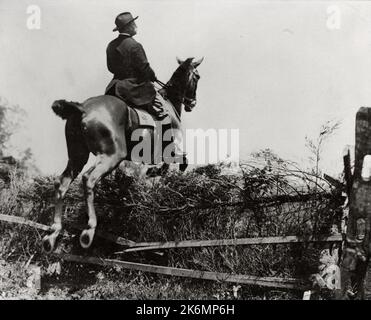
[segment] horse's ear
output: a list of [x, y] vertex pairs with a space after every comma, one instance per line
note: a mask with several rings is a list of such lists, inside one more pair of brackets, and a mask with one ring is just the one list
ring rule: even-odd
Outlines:
[[194, 62], [192, 62], [193, 67], [196, 68], [203, 62], [204, 58], [203, 56], [202, 58]]
[[185, 61], [183, 60], [182, 60], [178, 57], [176, 57], [176, 59], [179, 65], [180, 65]]

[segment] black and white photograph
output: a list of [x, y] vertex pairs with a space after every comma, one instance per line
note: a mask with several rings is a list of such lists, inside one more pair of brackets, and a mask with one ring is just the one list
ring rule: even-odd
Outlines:
[[243, 300], [371, 300], [371, 269], [368, 265], [371, 249], [371, 1], [195, 0], [0, 0], [0, 300], [109, 300], [134, 301], [130, 312], [133, 316], [160, 317], [200, 315], [236, 316]]

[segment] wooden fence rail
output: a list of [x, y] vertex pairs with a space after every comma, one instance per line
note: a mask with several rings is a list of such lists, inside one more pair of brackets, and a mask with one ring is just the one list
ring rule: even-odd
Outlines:
[[[46, 231], [52, 231], [51, 227], [43, 224], [28, 220], [22, 217], [0, 214], [0, 221], [25, 225], [41, 230]], [[96, 235], [102, 238], [122, 246], [130, 246], [136, 243], [135, 242], [106, 232], [100, 230], [96, 230]], [[78, 230], [83, 230], [85, 227], [78, 225], [71, 225], [70, 227], [74, 228]], [[66, 232], [65, 230], [62, 230], [62, 234]]]
[[343, 237], [339, 234], [321, 238], [314, 238], [312, 237], [306, 238], [295, 236], [262, 237], [250, 238], [229, 239], [209, 240], [190, 240], [180, 241], [158, 242], [138, 242], [132, 245], [127, 249], [116, 254], [121, 253], [140, 251], [157, 250], [161, 249], [182, 248], [200, 247], [223, 246], [251, 245], [274, 244], [300, 243], [301, 242], [341, 242]]
[[[312, 242], [342, 242], [342, 235], [334, 235], [322, 238], [290, 236], [265, 237], [230, 239], [204, 240], [190, 240], [180, 241], [158, 242], [135, 242], [112, 234], [97, 230], [95, 234], [107, 240], [123, 246], [128, 246], [129, 248], [121, 252], [141, 251], [176, 248], [199, 247], [222, 246], [251, 245], [268, 244], [282, 244], [289, 243]], [[25, 225], [45, 231], [50, 231], [52, 230], [50, 226], [45, 225], [32, 221], [26, 219], [22, 217], [0, 214], [0, 221]], [[80, 226], [71, 226], [79, 230], [84, 229]]]
[[303, 281], [299, 279], [289, 278], [265, 277], [260, 277], [248, 275], [235, 275], [227, 273], [212, 272], [170, 267], [137, 263], [126, 261], [111, 259], [104, 259], [96, 257], [86, 257], [68, 254], [55, 254], [54, 255], [66, 261], [104, 266], [120, 266], [127, 269], [166, 275], [199, 279], [219, 281], [223, 282], [253, 285], [278, 288], [302, 290], [306, 290], [311, 287], [310, 283]]
[[6, 222], [20, 224], [25, 225], [38, 229], [45, 231], [50, 231], [52, 230], [50, 226], [45, 225], [32, 221], [26, 219], [22, 217], [0, 214], [0, 220]]
[[[60, 253], [54, 253], [54, 255], [66, 261], [99, 265], [104, 266], [120, 266], [126, 269], [148, 272], [166, 275], [227, 282], [276, 288], [303, 290], [308, 290], [312, 285], [307, 281], [292, 278], [262, 277], [248, 275], [234, 274], [195, 270], [153, 265], [132, 262], [112, 259], [105, 259], [94, 257], [84, 257], [75, 255]], [[329, 243], [342, 241], [342, 235], [335, 235], [321, 238], [290, 236], [249, 238], [235, 239], [203, 240], [169, 241], [171, 242], [135, 242], [107, 233], [97, 230], [97, 235], [118, 244], [130, 247], [120, 253], [138, 251], [194, 247], [225, 246], [275, 244], [281, 244], [311, 242], [324, 242]], [[51, 231], [51, 227], [32, 221], [26, 219], [22, 217], [0, 214], [0, 221], [25, 225], [45, 231]], [[74, 228], [81, 229], [81, 226], [73, 226]]]

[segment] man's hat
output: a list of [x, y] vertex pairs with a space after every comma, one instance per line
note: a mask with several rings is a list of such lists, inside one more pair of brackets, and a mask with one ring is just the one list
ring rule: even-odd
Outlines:
[[116, 31], [122, 28], [128, 24], [132, 22], [138, 18], [138, 16], [134, 18], [133, 17], [130, 12], [123, 12], [125, 13], [121, 13], [116, 17], [115, 21], [116, 27], [112, 30], [115, 31]]

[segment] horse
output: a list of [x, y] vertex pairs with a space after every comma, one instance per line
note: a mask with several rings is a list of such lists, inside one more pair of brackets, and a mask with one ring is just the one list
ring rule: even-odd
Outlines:
[[[82, 180], [88, 216], [87, 228], [82, 231], [79, 239], [81, 247], [85, 249], [90, 247], [94, 237], [97, 221], [94, 205], [94, 188], [101, 178], [107, 175], [117, 168], [123, 160], [134, 161], [131, 156], [131, 152], [135, 144], [132, 140], [132, 134], [140, 127], [138, 116], [129, 105], [119, 98], [109, 95], [100, 95], [86, 100], [82, 103], [57, 100], [53, 102], [52, 109], [56, 115], [66, 120], [65, 133], [68, 155], [68, 163], [62, 174], [55, 182], [55, 203], [54, 222], [51, 227], [52, 233], [44, 237], [42, 241], [44, 252], [51, 253], [54, 249], [56, 240], [62, 229], [62, 216], [63, 200], [70, 185], [82, 170], [88, 160], [90, 153], [96, 156], [95, 164], [88, 169], [82, 176]], [[177, 56], [178, 66], [167, 83], [159, 91], [171, 104], [175, 111], [178, 120], [170, 113], [171, 122], [180, 124], [180, 118], [183, 104], [186, 112], [191, 112], [196, 105], [197, 82], [200, 78], [197, 68], [203, 60], [203, 58], [194, 62], [192, 57], [181, 61]], [[142, 129], [143, 138], [148, 138], [153, 142], [154, 128]], [[186, 158], [184, 155], [184, 162], [180, 162], [180, 170], [184, 171], [187, 165]], [[165, 170], [170, 165], [164, 164]], [[156, 126], [161, 125], [156, 121]]]

